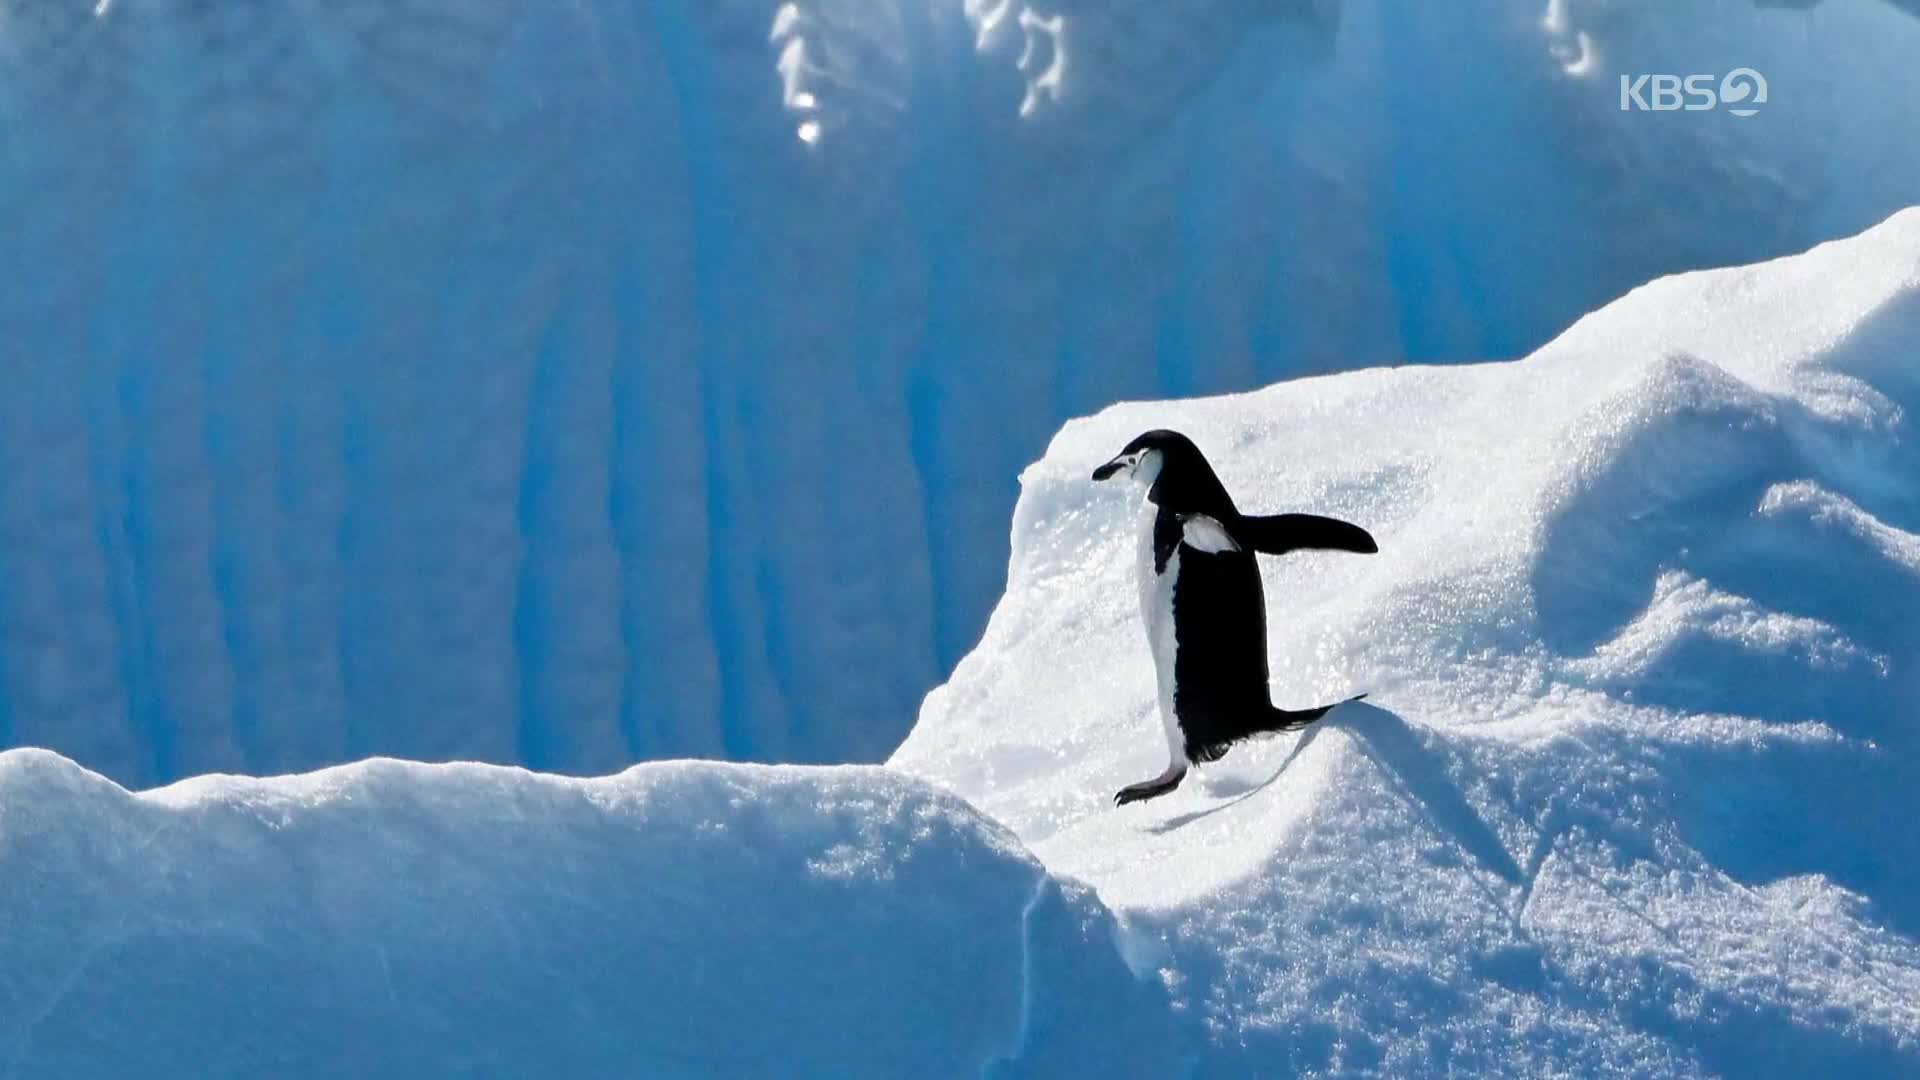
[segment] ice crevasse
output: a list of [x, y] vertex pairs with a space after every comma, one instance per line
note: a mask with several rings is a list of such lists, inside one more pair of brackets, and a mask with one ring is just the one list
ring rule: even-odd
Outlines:
[[[1120, 401], [1243, 391], [1286, 377], [1389, 363], [1517, 357], [1635, 285], [1668, 272], [1763, 259], [1861, 230], [1920, 198], [1913, 117], [1920, 22], [1904, 2], [1792, 4], [1481, 0], [1451, 5], [1323, 0], [669, 0], [535, 4], [520, 0], [316, 0], [265, 6], [142, 0], [0, 0], [0, 667], [0, 745], [43, 745], [136, 788], [203, 773], [296, 771], [373, 755], [490, 761], [586, 775], [676, 754], [794, 762], [879, 761], [901, 743], [916, 703], [973, 646], [1004, 583], [1015, 478], [1065, 420]], [[1744, 65], [1770, 80], [1759, 114], [1622, 112], [1619, 74], [1722, 74]]]

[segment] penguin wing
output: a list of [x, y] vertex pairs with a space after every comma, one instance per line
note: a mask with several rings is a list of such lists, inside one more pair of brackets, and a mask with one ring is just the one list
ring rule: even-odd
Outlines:
[[1379, 547], [1369, 533], [1358, 526], [1332, 518], [1307, 514], [1281, 514], [1265, 516], [1242, 516], [1231, 534], [1242, 545], [1263, 553], [1277, 555], [1297, 550], [1335, 550], [1366, 554], [1376, 553]]

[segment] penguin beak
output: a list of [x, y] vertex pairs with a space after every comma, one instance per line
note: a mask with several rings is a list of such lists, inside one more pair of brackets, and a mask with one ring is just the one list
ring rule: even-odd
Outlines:
[[1123, 455], [1112, 460], [1093, 471], [1091, 480], [1098, 482], [1107, 480], [1118, 474], [1130, 465]]

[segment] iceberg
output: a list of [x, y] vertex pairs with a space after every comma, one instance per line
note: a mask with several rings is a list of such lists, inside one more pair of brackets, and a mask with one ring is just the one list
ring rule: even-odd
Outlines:
[[[1675, 271], [1754, 261], [1857, 232], [1920, 198], [1920, 143], [1904, 137], [1920, 95], [1920, 24], [1909, 4], [1488, 0], [1444, 7], [1345, 0], [591, 0], [333, 0], [251, 6], [119, 0], [0, 0], [0, 468], [0, 745], [44, 745], [134, 788], [208, 772], [279, 773], [363, 758], [476, 759], [586, 775], [679, 754], [791, 762], [880, 761], [901, 742], [917, 702], [974, 644], [1003, 585], [1015, 477], [1065, 421], [1115, 402], [1247, 390], [1287, 377], [1380, 364], [1518, 357], [1638, 283]], [[1760, 113], [1622, 111], [1618, 76], [1725, 74], [1742, 65], [1770, 80]]]

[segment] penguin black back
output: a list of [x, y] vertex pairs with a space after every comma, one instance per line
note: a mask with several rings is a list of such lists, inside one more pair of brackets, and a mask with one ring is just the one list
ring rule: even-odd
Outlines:
[[[1218, 759], [1234, 741], [1270, 727], [1269, 672], [1264, 588], [1252, 550], [1200, 551], [1189, 545], [1180, 549], [1179, 573], [1172, 587], [1172, 616], [1179, 635], [1174, 661], [1174, 705], [1189, 761], [1208, 762]], [[1156, 561], [1163, 573], [1175, 547], [1181, 544], [1183, 527], [1177, 515], [1162, 506], [1155, 520]]]

